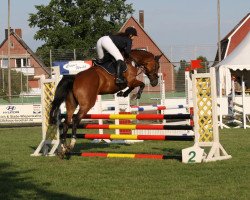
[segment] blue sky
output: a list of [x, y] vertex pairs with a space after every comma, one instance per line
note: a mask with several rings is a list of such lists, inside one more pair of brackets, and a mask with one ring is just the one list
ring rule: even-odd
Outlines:
[[[183, 47], [188, 47], [192, 50], [193, 46], [203, 46], [207, 50], [211, 47], [211, 55], [207, 55], [209, 59], [213, 57], [218, 37], [217, 32], [217, 0], [136, 0], [127, 0], [127, 3], [132, 3], [135, 10], [134, 17], [138, 19], [139, 10], [144, 10], [144, 14], [145, 30], [161, 49], [164, 52], [168, 55], [170, 52], [170, 48], [177, 49], [183, 49]], [[48, 4], [49, 0], [11, 0], [11, 28], [22, 28], [24, 41], [35, 51], [37, 47], [41, 45], [42, 41], [35, 41], [33, 37], [37, 29], [28, 27], [28, 21], [29, 13], [33, 13], [36, 12], [34, 5]], [[220, 0], [221, 14], [221, 38], [222, 38], [250, 11], [250, 0]], [[4, 29], [7, 28], [7, 20], [8, 0], [1, 0], [0, 7], [0, 41], [4, 40]], [[174, 50], [171, 54], [176, 54], [179, 52]], [[176, 59], [177, 59], [175, 55], [170, 56]]]

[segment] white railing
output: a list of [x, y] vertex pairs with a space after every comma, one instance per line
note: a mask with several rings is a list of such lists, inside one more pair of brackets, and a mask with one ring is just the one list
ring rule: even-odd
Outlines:
[[19, 68], [15, 68], [15, 69], [17, 72], [21, 72], [25, 75], [28, 76], [35, 75], [34, 70], [35, 69], [29, 66], [26, 67]]

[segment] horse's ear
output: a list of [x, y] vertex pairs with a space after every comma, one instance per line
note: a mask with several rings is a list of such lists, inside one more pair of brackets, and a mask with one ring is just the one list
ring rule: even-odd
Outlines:
[[159, 61], [159, 60], [163, 54], [155, 56], [155, 60], [158, 61]]

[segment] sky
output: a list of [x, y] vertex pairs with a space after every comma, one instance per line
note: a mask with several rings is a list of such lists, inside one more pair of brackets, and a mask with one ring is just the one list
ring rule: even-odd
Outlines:
[[[181, 59], [193, 59], [200, 55], [206, 56], [209, 60], [213, 61], [217, 50], [218, 32], [217, 5], [217, 0], [133, 0], [127, 0], [126, 3], [132, 3], [135, 11], [133, 15], [137, 20], [138, 18], [139, 10], [144, 10], [144, 29], [153, 40], [171, 61], [177, 61]], [[13, 28], [21, 28], [23, 33], [23, 39], [34, 52], [43, 42], [34, 40], [34, 35], [38, 29], [29, 27], [28, 23], [29, 13], [36, 13], [35, 5], [48, 4], [50, 0], [11, 0], [11, 9], [10, 26]], [[240, 20], [250, 12], [250, 0], [220, 0], [220, 11], [221, 39], [238, 24]], [[0, 44], [4, 38], [4, 30], [8, 25], [8, 0], [0, 0]]]

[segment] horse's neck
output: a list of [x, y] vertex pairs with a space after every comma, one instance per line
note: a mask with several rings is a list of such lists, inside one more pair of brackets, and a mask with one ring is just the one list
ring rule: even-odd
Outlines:
[[132, 58], [137, 64], [142, 65], [146, 63], [150, 57], [152, 55], [148, 54], [146, 53], [148, 52], [143, 52], [139, 51], [136, 53], [132, 54], [131, 58], [132, 56]]
[[143, 56], [139, 55], [139, 57], [137, 54], [136, 56], [132, 56], [132, 60], [134, 61], [139, 65], [141, 65], [145, 63], [144, 60]]

